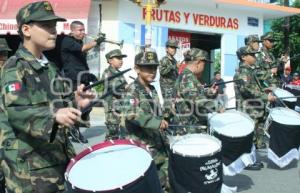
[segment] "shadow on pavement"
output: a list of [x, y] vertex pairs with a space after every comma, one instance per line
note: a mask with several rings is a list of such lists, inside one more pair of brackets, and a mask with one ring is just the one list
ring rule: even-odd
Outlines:
[[233, 187], [237, 186], [237, 188], [238, 192], [246, 190], [253, 188], [252, 186], [254, 186], [254, 183], [251, 178], [246, 175], [240, 174], [233, 176], [224, 176], [224, 184], [226, 184], [228, 186]]

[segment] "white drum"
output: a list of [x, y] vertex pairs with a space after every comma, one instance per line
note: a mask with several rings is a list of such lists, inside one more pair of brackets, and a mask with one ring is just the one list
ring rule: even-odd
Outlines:
[[188, 192], [207, 193], [216, 193], [221, 191], [222, 183], [222, 170], [221, 147], [221, 142], [216, 138], [212, 136], [204, 134], [189, 134], [179, 137], [170, 143], [170, 147], [171, 151], [169, 157], [169, 176], [170, 184], [174, 193]]
[[223, 170], [225, 175], [233, 176], [240, 172], [247, 166], [252, 164], [256, 161], [255, 150], [253, 143], [253, 137], [254, 133], [255, 123], [247, 114], [234, 110], [230, 110], [223, 113], [217, 113], [212, 115], [209, 119], [210, 129], [210, 133], [222, 141], [222, 159], [224, 166]]
[[243, 137], [247, 136], [253, 132], [254, 130], [255, 124], [253, 120], [245, 113], [234, 110], [230, 110], [223, 113], [217, 113], [212, 115], [209, 119], [210, 131], [211, 133], [216, 132], [220, 134], [225, 136], [234, 138], [239, 137]]
[[270, 138], [268, 153], [268, 158], [281, 168], [286, 166], [294, 159], [299, 160], [300, 138], [300, 114], [293, 110], [286, 108], [278, 107], [270, 110], [270, 113], [268, 117], [266, 122], [266, 126], [268, 129], [268, 134]]
[[276, 96], [281, 98], [290, 97], [292, 98], [281, 99], [284, 101], [291, 102], [296, 102], [297, 100], [298, 99], [293, 96], [295, 95], [290, 92], [286, 90], [278, 88], [277, 88], [273, 91]]
[[92, 192], [125, 192], [123, 191], [135, 193], [138, 189], [138, 192], [151, 193], [161, 192], [161, 187], [158, 178], [155, 164], [153, 163], [152, 158], [144, 146], [135, 141], [123, 140], [116, 140], [114, 141], [107, 141], [96, 145], [92, 147], [92, 150], [88, 149], [85, 150], [72, 159], [67, 168], [65, 175], [66, 181], [71, 187], [77, 191]]

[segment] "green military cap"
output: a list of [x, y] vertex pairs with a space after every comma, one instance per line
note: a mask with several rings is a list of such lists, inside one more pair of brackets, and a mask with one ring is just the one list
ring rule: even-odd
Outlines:
[[0, 52], [3, 51], [11, 51], [11, 49], [9, 47], [5, 38], [0, 38]]
[[178, 46], [179, 42], [177, 40], [169, 39], [166, 43], [166, 47], [173, 47], [178, 48]]
[[39, 2], [30, 3], [25, 6], [21, 8], [17, 14], [16, 18], [18, 26], [20, 27], [24, 24], [31, 23], [29, 22], [36, 21], [49, 21], [53, 20], [58, 21], [65, 21], [67, 20], [63, 18], [56, 15], [55, 14], [53, 9], [51, 5], [48, 1], [37, 1]]
[[245, 45], [248, 45], [252, 42], [261, 42], [258, 35], [248, 35], [245, 39]]
[[254, 54], [259, 53], [259, 52], [252, 49], [250, 48], [252, 47], [246, 46], [239, 48], [236, 53], [239, 59], [241, 60], [241, 57], [246, 55], [250, 55]]
[[136, 55], [135, 58], [135, 64], [141, 66], [158, 66], [159, 64], [158, 58], [156, 52], [154, 51], [144, 51], [146, 52], [141, 52]]
[[123, 57], [121, 58], [126, 57], [128, 56], [124, 54], [123, 55], [120, 49], [116, 49], [114, 50], [113, 50], [107, 53], [105, 56], [107, 60], [112, 58], [115, 57]]
[[265, 33], [265, 34], [261, 36], [261, 40], [274, 40], [273, 33], [272, 32], [269, 32]]
[[212, 63], [210, 62], [213, 62], [209, 59], [208, 52], [205, 51], [197, 48], [192, 48], [188, 51], [187, 52], [185, 56], [185, 60], [188, 61], [193, 61], [198, 59]]

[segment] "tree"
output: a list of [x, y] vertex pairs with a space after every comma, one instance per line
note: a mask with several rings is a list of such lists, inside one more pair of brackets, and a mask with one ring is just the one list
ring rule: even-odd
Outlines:
[[[290, 28], [289, 38], [290, 52], [290, 56], [292, 57], [300, 53], [300, 14], [290, 17], [290, 25], [288, 26], [285, 25], [285, 19], [283, 18], [278, 19], [273, 21], [272, 24], [271, 29], [273, 30], [276, 41], [276, 43], [274, 46], [274, 55], [279, 57], [282, 53], [283, 55], [284, 47], [284, 30], [285, 26]], [[300, 71], [300, 57], [297, 57], [291, 60], [291, 64], [293, 71]], [[300, 8], [300, 0], [299, 2], [298, 0], [293, 3], [292, 7], [295, 7]]]

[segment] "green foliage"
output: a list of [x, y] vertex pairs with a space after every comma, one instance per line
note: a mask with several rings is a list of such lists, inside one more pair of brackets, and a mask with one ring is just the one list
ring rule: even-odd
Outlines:
[[220, 50], [216, 50], [218, 51], [215, 51], [214, 66], [214, 72], [215, 72], [219, 71], [220, 73], [221, 69], [221, 54]]
[[[290, 48], [290, 55], [291, 57], [295, 55], [300, 53], [300, 14], [290, 17], [290, 32], [289, 36]], [[284, 18], [279, 18], [281, 19], [273, 20], [271, 29], [272, 28], [276, 40], [276, 44], [274, 46], [274, 55], [278, 57], [283, 53], [284, 49], [284, 27], [285, 22]], [[291, 63], [293, 71], [295, 70], [299, 71], [300, 69], [300, 57], [297, 58], [291, 61]], [[300, 8], [300, 1], [298, 0], [297, 1], [296, 0], [292, 6], [293, 7], [295, 7]]]

